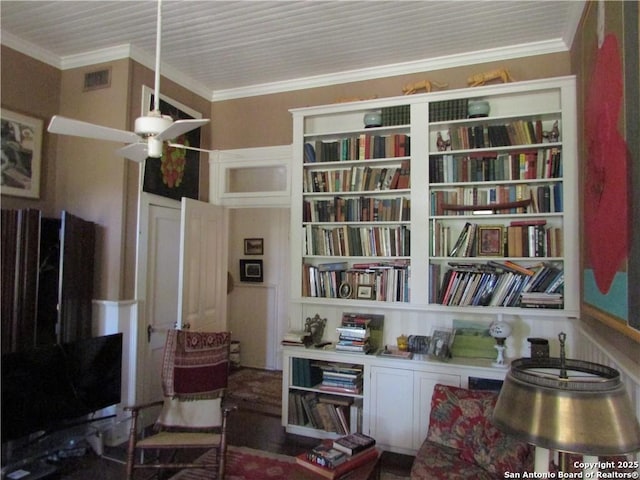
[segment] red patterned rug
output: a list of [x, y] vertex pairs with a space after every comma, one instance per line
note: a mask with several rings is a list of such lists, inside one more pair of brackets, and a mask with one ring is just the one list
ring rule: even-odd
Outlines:
[[282, 380], [282, 371], [276, 370], [265, 370], [250, 368], [242, 368], [231, 373], [228, 379], [227, 399], [233, 403], [237, 404], [239, 408], [263, 413], [276, 416], [281, 416]]
[[[242, 447], [229, 446], [227, 454], [227, 464], [225, 480], [319, 480], [320, 476], [298, 465], [293, 457]], [[205, 480], [213, 478], [210, 471], [193, 469], [181, 472], [171, 478], [171, 480]], [[408, 478], [398, 476], [382, 471], [379, 480], [399, 480]], [[348, 478], [355, 480], [361, 480], [362, 476], [353, 471]], [[208, 455], [215, 455], [215, 453], [205, 453], [202, 458]]]

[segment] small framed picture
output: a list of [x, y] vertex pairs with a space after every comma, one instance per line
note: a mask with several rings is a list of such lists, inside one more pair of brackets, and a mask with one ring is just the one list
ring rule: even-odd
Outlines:
[[344, 282], [340, 284], [339, 291], [339, 296], [344, 299], [351, 298], [352, 294], [352, 286], [348, 282]]
[[240, 280], [243, 282], [263, 282], [263, 264], [262, 260], [246, 260], [240, 259]]
[[429, 355], [438, 359], [444, 360], [450, 358], [451, 356], [450, 352], [453, 341], [453, 332], [450, 330], [433, 330], [429, 345]]
[[358, 284], [357, 287], [356, 294], [356, 298], [361, 299], [373, 299], [374, 297], [374, 292], [373, 285], [369, 284]]
[[263, 247], [263, 238], [245, 238], [244, 241], [244, 255], [263, 255], [264, 252]]
[[504, 226], [497, 226], [479, 226], [478, 231], [479, 236], [478, 241], [478, 256], [504, 256]]

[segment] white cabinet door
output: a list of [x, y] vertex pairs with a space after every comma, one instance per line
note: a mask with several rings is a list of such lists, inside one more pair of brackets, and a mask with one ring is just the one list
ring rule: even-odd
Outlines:
[[437, 383], [453, 386], [461, 387], [461, 376], [449, 374], [430, 372], [416, 371], [414, 374], [414, 390], [416, 395], [415, 399], [413, 415], [414, 419], [413, 425], [414, 429], [413, 448], [417, 450], [422, 444], [426, 436], [428, 431], [431, 402], [434, 387]]
[[377, 366], [372, 366], [371, 371], [371, 389], [369, 403], [370, 408], [369, 417], [369, 432], [383, 448], [400, 453], [414, 454], [425, 439], [429, 423], [430, 405], [434, 387], [438, 383], [456, 386], [461, 386], [461, 376], [443, 373], [417, 371]]
[[371, 382], [369, 422], [369, 434], [376, 439], [377, 444], [383, 448], [402, 453], [413, 451], [413, 437], [414, 423], [413, 419], [414, 403], [414, 388], [413, 371], [385, 367], [373, 366], [371, 370]]
[[225, 208], [198, 201], [184, 198], [182, 200], [180, 268], [178, 291], [178, 323], [181, 328], [205, 331], [218, 331], [226, 329], [227, 266], [227, 243], [228, 220]]

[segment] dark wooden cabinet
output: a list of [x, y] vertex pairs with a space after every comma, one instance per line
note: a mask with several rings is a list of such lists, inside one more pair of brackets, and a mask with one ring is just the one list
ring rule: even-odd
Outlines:
[[95, 224], [79, 218], [64, 211], [60, 219], [43, 218], [40, 211], [31, 209], [20, 210], [2, 210], [2, 333], [2, 353], [21, 350], [34, 346], [73, 341], [91, 336], [91, 321], [93, 289], [95, 236]]

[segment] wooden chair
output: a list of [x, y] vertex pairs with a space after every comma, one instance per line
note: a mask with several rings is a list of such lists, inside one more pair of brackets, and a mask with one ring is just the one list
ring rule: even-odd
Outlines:
[[[168, 333], [163, 358], [162, 373], [163, 399], [145, 404], [126, 407], [131, 413], [131, 424], [128, 445], [126, 472], [126, 480], [133, 480], [134, 472], [140, 469], [161, 471], [165, 469], [185, 469], [190, 468], [211, 469], [214, 473], [211, 478], [224, 480], [225, 469], [227, 416], [234, 407], [224, 407], [223, 399], [228, 380], [230, 332], [194, 332], [173, 330]], [[138, 420], [143, 409], [163, 407], [152, 434], [139, 439]], [[193, 453], [194, 449], [217, 450], [212, 462], [197, 463], [192, 459], [198, 453]], [[184, 461], [180, 461], [179, 456], [191, 450], [191, 455]]]

